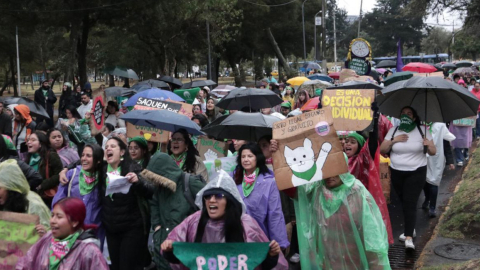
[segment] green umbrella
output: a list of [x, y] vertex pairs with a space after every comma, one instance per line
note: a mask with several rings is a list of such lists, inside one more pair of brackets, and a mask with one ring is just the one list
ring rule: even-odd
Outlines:
[[414, 73], [415, 72], [406, 71], [404, 72], [397, 72], [392, 75], [388, 77], [384, 80], [384, 86], [387, 86], [396, 82], [409, 79], [409, 78], [413, 77]]

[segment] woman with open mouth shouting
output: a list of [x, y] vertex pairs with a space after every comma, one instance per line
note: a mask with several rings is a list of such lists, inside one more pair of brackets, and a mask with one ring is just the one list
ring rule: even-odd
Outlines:
[[379, 208], [388, 233], [389, 244], [393, 244], [394, 242], [389, 214], [387, 205], [381, 184], [378, 164], [380, 160], [379, 142], [378, 140], [379, 118], [378, 107], [375, 102], [372, 104], [373, 118], [373, 129], [369, 134], [368, 140], [366, 139], [360, 134], [356, 132], [351, 132], [346, 134], [343, 149], [348, 158], [348, 164], [349, 172], [362, 182], [362, 183], [371, 194]]
[[180, 129], [173, 133], [168, 145], [168, 154], [174, 159], [176, 163], [184, 172], [189, 173], [194, 175], [198, 175], [202, 176], [205, 181], [208, 182], [208, 173], [206, 168], [201, 158], [200, 158], [198, 150], [195, 147], [188, 133], [185, 129]]
[[286, 249], [290, 244], [287, 237], [284, 215], [282, 211], [280, 194], [276, 184], [273, 172], [266, 166], [265, 156], [263, 155], [262, 151], [258, 145], [254, 143], [247, 143], [238, 150], [237, 166], [232, 175], [242, 199], [246, 206], [246, 213], [250, 215], [256, 220], [268, 239], [277, 241], [282, 249]]
[[162, 243], [161, 248], [163, 255], [171, 264], [172, 269], [188, 269], [179, 263], [180, 262], [173, 253], [173, 242], [208, 243], [232, 243], [255, 242], [270, 242], [270, 248], [267, 256], [261, 265], [261, 269], [288, 269], [288, 265], [281, 251], [280, 246], [275, 240], [270, 240], [251, 216], [247, 214], [245, 205], [232, 178], [226, 172], [221, 171], [218, 176], [207, 184], [197, 195], [195, 203], [201, 209], [188, 217], [171, 231], [166, 240]]
[[95, 225], [89, 225], [84, 223], [86, 212], [85, 206], [81, 200], [77, 198], [65, 198], [56, 203], [53, 208], [50, 223], [51, 230], [35, 243], [28, 251], [26, 255], [20, 259], [16, 266], [16, 269], [27, 270], [62, 270], [71, 269], [94, 270], [109, 270], [108, 266], [99, 248], [99, 244], [94, 234]]
[[[147, 243], [150, 224], [150, 216], [147, 205], [154, 192], [154, 186], [149, 182], [144, 180], [139, 174], [143, 168], [139, 164], [131, 159], [126, 145], [120, 138], [113, 137], [107, 141], [105, 149], [105, 157], [107, 164], [103, 169], [103, 173], [102, 182], [100, 186], [102, 201], [102, 222], [105, 227], [107, 244], [112, 264], [111, 265], [111, 270], [132, 270], [143, 269], [144, 265], [144, 253], [147, 249]], [[106, 173], [123, 176], [132, 184], [127, 194], [119, 193], [115, 193], [105, 196], [105, 193], [110, 180]]]

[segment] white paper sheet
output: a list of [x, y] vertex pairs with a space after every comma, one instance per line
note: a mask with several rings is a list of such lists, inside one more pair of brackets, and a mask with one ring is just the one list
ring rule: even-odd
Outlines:
[[110, 195], [114, 193], [120, 193], [127, 194], [132, 184], [128, 182], [128, 180], [126, 177], [109, 173], [107, 173], [107, 175], [109, 179], [109, 183], [106, 190], [106, 196]]

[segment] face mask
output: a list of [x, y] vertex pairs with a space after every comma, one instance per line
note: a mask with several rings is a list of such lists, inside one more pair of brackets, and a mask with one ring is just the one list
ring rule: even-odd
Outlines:
[[416, 124], [408, 115], [402, 114], [400, 119], [401, 123], [400, 122], [399, 130], [403, 131], [407, 133], [411, 132], [416, 126]]

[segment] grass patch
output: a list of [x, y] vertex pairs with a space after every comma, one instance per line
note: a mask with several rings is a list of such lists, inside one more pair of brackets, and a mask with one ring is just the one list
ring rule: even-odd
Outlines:
[[[445, 214], [444, 221], [440, 226], [439, 232], [442, 237], [461, 239], [480, 240], [480, 158], [480, 154], [474, 152], [467, 171], [465, 171], [462, 177], [463, 181], [452, 199], [449, 209]], [[440, 269], [454, 269], [452, 268], [437, 268]]]

